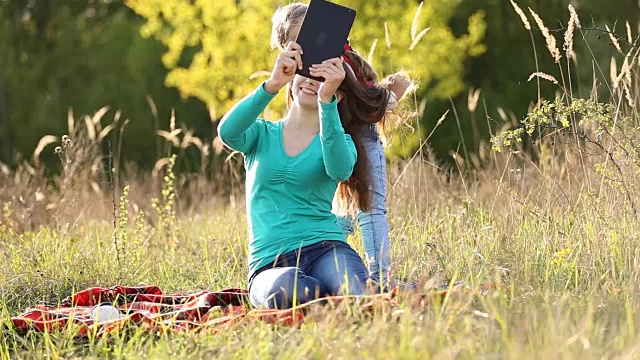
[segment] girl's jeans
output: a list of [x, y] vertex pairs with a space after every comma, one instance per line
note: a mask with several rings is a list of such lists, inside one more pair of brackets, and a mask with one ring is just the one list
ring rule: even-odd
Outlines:
[[333, 295], [360, 295], [364, 294], [368, 277], [366, 268], [360, 256], [344, 241], [322, 241], [279, 256], [273, 265], [266, 266], [258, 270], [254, 274], [250, 274], [249, 285], [249, 297], [253, 306], [261, 308], [272, 308], [284, 309], [322, 297]]
[[[362, 235], [364, 248], [366, 254], [370, 277], [376, 281], [386, 281], [391, 265], [390, 257], [389, 226], [387, 220], [386, 193], [386, 159], [382, 142], [376, 128], [373, 126], [366, 129], [366, 133], [363, 139], [368, 158], [373, 196], [372, 207], [369, 212], [358, 212], [357, 219]], [[338, 217], [338, 222], [347, 237], [354, 232], [354, 219], [350, 217]]]

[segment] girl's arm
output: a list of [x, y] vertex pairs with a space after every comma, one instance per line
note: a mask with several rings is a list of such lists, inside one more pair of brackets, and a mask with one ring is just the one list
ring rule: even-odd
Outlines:
[[397, 108], [398, 104], [397, 95], [394, 91], [390, 90], [388, 90], [389, 92], [389, 98], [387, 106], [387, 110], [393, 110]]
[[225, 115], [218, 126], [218, 133], [223, 143], [233, 150], [243, 153], [247, 153], [253, 150], [259, 135], [259, 127], [256, 120], [266, 107], [275, 95], [267, 92], [264, 88], [264, 82], [260, 87], [248, 95], [233, 106]]
[[324, 164], [327, 175], [338, 182], [345, 181], [351, 177], [357, 157], [355, 145], [350, 135], [345, 133], [341, 123], [337, 107], [337, 101], [335, 97], [331, 103], [325, 103], [319, 102], [320, 120], [321, 121], [320, 134]]

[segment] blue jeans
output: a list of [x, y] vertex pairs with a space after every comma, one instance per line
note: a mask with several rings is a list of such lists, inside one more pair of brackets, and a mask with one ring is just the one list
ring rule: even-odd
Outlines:
[[360, 295], [364, 294], [368, 277], [366, 268], [359, 255], [346, 243], [342, 241], [322, 241], [279, 256], [273, 265], [265, 266], [249, 276], [249, 295], [252, 305], [259, 308], [272, 308], [284, 309], [322, 297], [333, 295]]
[[366, 128], [366, 132], [363, 138], [364, 146], [367, 153], [371, 182], [371, 190], [373, 194], [372, 208], [366, 212], [358, 212], [356, 219], [345, 217], [338, 217], [338, 222], [347, 237], [354, 232], [356, 220], [361, 230], [364, 248], [366, 254], [370, 277], [376, 281], [387, 280], [387, 275], [391, 267], [389, 233], [389, 227], [387, 219], [386, 194], [386, 157], [381, 139], [375, 127]]

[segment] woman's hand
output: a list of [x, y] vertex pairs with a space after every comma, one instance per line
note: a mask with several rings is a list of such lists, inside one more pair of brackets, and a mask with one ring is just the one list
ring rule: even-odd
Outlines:
[[321, 64], [315, 64], [310, 67], [310, 75], [323, 78], [326, 80], [320, 85], [318, 93], [319, 98], [322, 103], [329, 103], [332, 101], [335, 94], [345, 77], [345, 72], [342, 58], [334, 58], [323, 61]]
[[292, 41], [283, 52], [278, 55], [270, 77], [265, 83], [264, 87], [267, 92], [273, 94], [277, 93], [280, 89], [293, 80], [297, 70], [302, 68], [303, 65], [301, 57], [302, 53], [302, 49], [299, 44]]

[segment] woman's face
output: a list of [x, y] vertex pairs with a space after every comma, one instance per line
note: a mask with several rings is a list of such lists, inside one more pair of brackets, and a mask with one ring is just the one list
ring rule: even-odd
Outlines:
[[291, 85], [291, 91], [294, 103], [301, 107], [306, 108], [318, 108], [318, 91], [320, 86], [320, 82], [310, 79], [300, 75], [296, 75]]

